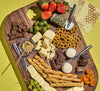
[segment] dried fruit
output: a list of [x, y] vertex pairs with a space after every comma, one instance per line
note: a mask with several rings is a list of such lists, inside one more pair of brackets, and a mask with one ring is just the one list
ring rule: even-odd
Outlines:
[[80, 79], [81, 82], [84, 82], [84, 75], [82, 75]]
[[41, 13], [42, 18], [46, 20], [50, 18], [52, 16], [52, 12], [50, 11], [45, 11]]
[[90, 84], [90, 86], [95, 86], [96, 82], [95, 79], [91, 79]]
[[49, 4], [47, 2], [40, 0], [41, 9], [45, 11], [48, 10]]
[[56, 3], [55, 2], [51, 2], [49, 6], [49, 9], [48, 10], [52, 12], [54, 12], [56, 9]]
[[57, 4], [57, 10], [59, 13], [63, 13], [66, 12], [66, 6], [64, 4], [60, 3], [61, 4]]
[[90, 75], [92, 75], [93, 74], [93, 70], [91, 69], [86, 69], [86, 73]]
[[82, 75], [80, 78], [80, 81], [85, 83], [86, 84], [90, 84], [90, 86], [95, 86], [96, 82], [94, 78], [93, 79], [94, 75], [93, 70], [89, 69], [86, 70], [86, 75]]

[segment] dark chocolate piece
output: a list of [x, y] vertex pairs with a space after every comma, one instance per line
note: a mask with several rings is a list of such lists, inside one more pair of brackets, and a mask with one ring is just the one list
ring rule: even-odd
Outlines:
[[57, 64], [57, 70], [61, 69], [62, 65]]
[[78, 74], [82, 74], [84, 72], [85, 68], [83, 67], [77, 67], [77, 72]]
[[22, 33], [22, 29], [19, 27], [17, 31], [20, 33]]
[[14, 30], [18, 30], [18, 27], [13, 26], [15, 27], [11, 28]]
[[16, 38], [17, 37], [13, 35], [9, 37], [9, 40], [12, 40]]
[[83, 54], [79, 57], [84, 60], [85, 60], [90, 58], [88, 53], [84, 53], [86, 54]]
[[13, 22], [12, 25], [12, 27], [17, 27], [18, 25], [18, 23], [17, 22]]
[[17, 31], [16, 30], [12, 30], [11, 33], [12, 35], [16, 35], [17, 33]]
[[88, 60], [79, 60], [78, 64], [81, 66], [86, 66], [88, 64]]
[[55, 60], [54, 59], [50, 61], [50, 64], [53, 70], [57, 70], [56, 63], [55, 65]]
[[23, 34], [21, 33], [17, 33], [16, 35], [16, 39], [17, 38], [23, 37]]

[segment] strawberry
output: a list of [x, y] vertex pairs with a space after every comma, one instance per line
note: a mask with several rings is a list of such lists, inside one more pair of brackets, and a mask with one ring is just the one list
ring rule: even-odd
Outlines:
[[49, 19], [52, 15], [52, 12], [50, 11], [43, 11], [41, 14], [42, 18], [45, 20]]
[[49, 4], [47, 2], [40, 0], [41, 9], [45, 11], [48, 10]]
[[49, 5], [49, 9], [48, 10], [52, 12], [54, 12], [56, 9], [56, 3], [55, 2], [51, 2]]
[[57, 5], [57, 10], [59, 13], [63, 13], [66, 12], [66, 6], [64, 4], [60, 3], [58, 4]]

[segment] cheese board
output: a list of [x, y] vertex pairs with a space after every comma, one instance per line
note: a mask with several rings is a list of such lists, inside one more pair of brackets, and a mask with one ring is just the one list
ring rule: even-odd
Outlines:
[[[29, 17], [27, 15], [28, 9], [35, 7], [39, 8], [40, 9], [41, 9], [38, 4], [40, 2], [38, 1], [36, 2], [35, 2], [22, 8], [15, 11], [10, 14], [7, 19], [4, 27], [4, 35], [9, 47], [16, 62], [19, 70], [22, 76], [23, 80], [24, 80], [30, 81], [31, 78], [32, 80], [32, 78], [29, 72], [24, 70], [23, 67], [23, 66], [19, 60], [20, 60], [18, 56], [13, 47], [13, 43], [16, 43], [18, 46], [19, 47], [21, 42], [22, 43], [25, 38], [29, 39], [35, 36], [34, 35], [33, 33], [28, 33], [27, 30], [29, 30], [37, 20], [33, 20], [29, 19]], [[94, 91], [97, 85], [98, 81], [98, 73], [95, 65], [91, 55], [89, 51], [87, 51], [89, 58], [87, 66], [85, 66], [84, 70], [88, 69], [92, 69], [94, 73], [94, 77], [95, 81], [96, 81], [95, 86], [90, 86], [85, 84], [84, 87], [84, 91]], [[78, 44], [77, 49], [75, 47], [76, 51], [76, 54], [78, 54], [87, 47], [87, 46], [84, 39], [78, 26], [76, 20], [75, 22], [75, 18], [73, 16], [72, 21], [77, 28], [78, 30], [76, 34], [77, 35], [81, 36], [81, 40]], [[23, 26], [25, 26], [25, 29], [24, 27], [21, 29], [25, 30], [19, 34], [21, 35], [16, 34], [16, 33], [14, 34], [19, 36], [16, 36], [16, 39], [10, 35], [9, 36], [10, 32], [13, 34], [15, 33], [13, 32], [11, 32], [12, 28], [12, 22], [17, 22], [19, 24], [19, 28], [20, 28]], [[37, 51], [35, 51], [33, 52], [27, 56], [24, 56], [25, 60], [26, 58], [26, 64], [28, 68], [30, 65], [31, 62], [32, 63], [34, 67], [34, 64], [28, 59], [30, 58], [34, 60], [35, 55], [38, 55]], [[72, 68], [71, 74], [78, 75], [80, 78], [81, 74], [80, 76], [76, 71], [76, 69], [78, 65], [77, 59], [76, 61], [73, 61], [69, 63], [71, 64], [73, 69]], [[58, 27], [59, 31], [60, 30], [57, 25], [53, 23], [49, 20], [47, 21], [51, 26], [50, 30], [54, 31], [55, 33]], [[67, 7], [69, 11], [70, 12], [66, 12], [62, 14], [59, 14], [66, 19], [68, 19], [68, 18], [70, 14], [71, 9], [69, 5]], [[67, 87], [62, 87], [56, 86], [58, 87], [55, 87], [57, 91], [68, 91], [65, 89], [67, 89], [71, 86]], [[48, 65], [52, 67], [52, 63], [49, 63], [51, 62], [44, 58], [43, 59]], [[64, 50], [60, 48], [56, 48], [56, 50], [59, 49], [61, 49], [63, 53], [63, 55], [66, 49], [64, 47]], [[28, 83], [25, 81], [25, 84], [28, 88]], [[58, 0], [59, 2], [63, 2], [62, 0]], [[21, 30], [19, 29], [18, 33]], [[47, 1], [48, 3], [48, 0], [44, 0]], [[57, 47], [56, 44], [55, 46]], [[49, 90], [52, 91], [54, 90]], [[61, 29], [63, 29], [62, 27]], [[22, 51], [21, 49], [20, 51]], [[54, 69], [53, 67], [52, 69]], [[57, 68], [56, 70], [58, 70]], [[65, 33], [65, 30], [64, 31]], [[27, 61], [28, 60], [30, 61]]]

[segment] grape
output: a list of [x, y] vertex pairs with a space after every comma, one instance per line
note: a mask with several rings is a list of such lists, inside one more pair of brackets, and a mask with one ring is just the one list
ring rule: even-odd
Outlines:
[[43, 27], [42, 30], [44, 32], [46, 32], [47, 28], [45, 27]]
[[28, 89], [32, 90], [32, 86], [30, 85], [29, 84]]
[[51, 25], [50, 24], [46, 24], [46, 28], [49, 29], [51, 28]]
[[47, 21], [43, 21], [44, 25], [48, 24], [47, 23]]
[[38, 22], [36, 22], [35, 24], [37, 27], [38, 23]]
[[29, 33], [33, 33], [33, 27], [30, 27], [29, 29]]
[[40, 90], [40, 87], [36, 88], [39, 90]]
[[32, 79], [31, 78], [30, 83], [35, 81]]
[[43, 22], [39, 22], [39, 24], [38, 24], [40, 27], [45, 25], [44, 24]]
[[35, 86], [37, 84], [39, 83], [36, 81], [34, 81]]
[[30, 85], [33, 86], [34, 86], [34, 82], [31, 82]]
[[35, 87], [32, 91], [38, 91]]
[[34, 30], [37, 31], [41, 30], [40, 29], [40, 27], [38, 26], [34, 26]]
[[41, 87], [39, 91], [44, 91], [43, 87], [42, 89]]
[[41, 86], [38, 84], [36, 84], [37, 89], [39, 87]]

